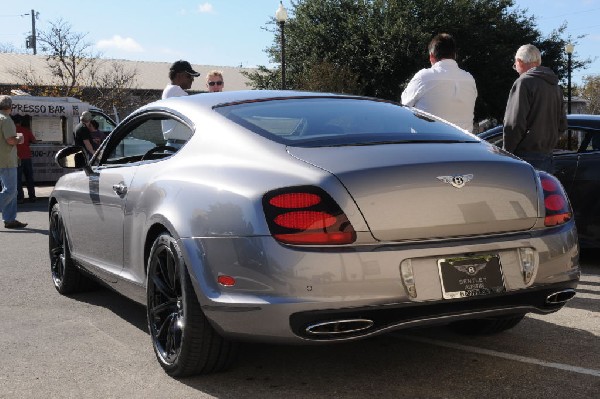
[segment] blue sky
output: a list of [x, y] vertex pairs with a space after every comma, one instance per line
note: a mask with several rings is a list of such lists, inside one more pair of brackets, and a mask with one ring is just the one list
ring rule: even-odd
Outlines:
[[[272, 43], [273, 33], [265, 30], [269, 18], [273, 16], [279, 4], [279, 0], [118, 0], [82, 0], [77, 2], [70, 0], [29, 0], [22, 3], [13, 1], [3, 4], [0, 10], [0, 43], [13, 45], [17, 48], [24, 48], [24, 43], [31, 30], [31, 18], [30, 14], [32, 9], [39, 13], [35, 29], [45, 29], [49, 22], [62, 18], [70, 23], [75, 32], [88, 33], [86, 38], [104, 57], [134, 60], [171, 62], [178, 59], [186, 59], [195, 64], [207, 65], [252, 67], [258, 65], [270, 65], [264, 49]], [[595, 62], [586, 70], [573, 73], [573, 83], [579, 83], [584, 75], [600, 73], [600, 0], [516, 0], [516, 6], [523, 9], [527, 8], [530, 15], [535, 15], [540, 29], [545, 35], [566, 21], [568, 25], [567, 32], [575, 36], [587, 34], [587, 38], [581, 39], [575, 50], [576, 56], [596, 58]], [[290, 0], [284, 0], [284, 6], [290, 8]], [[515, 43], [515, 48], [523, 43]]]

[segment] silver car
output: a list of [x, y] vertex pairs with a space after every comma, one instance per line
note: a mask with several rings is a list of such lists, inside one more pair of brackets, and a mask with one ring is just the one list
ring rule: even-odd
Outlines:
[[580, 274], [577, 234], [570, 204], [558, 180], [470, 134], [420, 111], [372, 98], [306, 92], [244, 91], [194, 95], [158, 101], [135, 111], [118, 126], [89, 161], [81, 147], [66, 147], [55, 158], [61, 166], [75, 171], [60, 178], [49, 200], [51, 272], [56, 289], [63, 295], [91, 288], [96, 280], [145, 305], [152, 344], [158, 360], [168, 374], [177, 377], [223, 370], [231, 364], [239, 340], [287, 343], [325, 343], [354, 340], [409, 327], [442, 324], [467, 333], [496, 333], [513, 327], [529, 312], [545, 314], [559, 310], [574, 294]]

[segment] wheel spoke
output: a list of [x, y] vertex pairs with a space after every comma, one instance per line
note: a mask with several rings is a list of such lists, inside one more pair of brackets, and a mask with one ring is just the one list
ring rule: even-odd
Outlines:
[[177, 269], [175, 259], [172, 250], [170, 250], [170, 255], [167, 260], [167, 269], [169, 273], [168, 277], [169, 279], [170, 287], [172, 287], [173, 291], [173, 292], [177, 293]]
[[51, 255], [53, 258], [56, 257], [60, 257], [64, 252], [64, 250], [62, 246], [56, 246], [55, 248], [51, 249]]
[[166, 286], [164, 281], [156, 275], [151, 276], [151, 281], [154, 287], [158, 293], [165, 297], [167, 301], [174, 302], [176, 301], [176, 293], [171, 290], [170, 287]]
[[58, 215], [53, 215], [51, 222], [50, 232], [51, 232], [53, 240], [54, 240], [56, 245], [59, 246], [63, 244], [63, 238], [62, 240], [63, 235], [63, 231], [62, 224], [59, 219]]
[[167, 331], [167, 339], [165, 351], [169, 355], [172, 360], [177, 356], [180, 348], [181, 342], [181, 329], [179, 323], [179, 318], [177, 314], [171, 318], [171, 322]]
[[157, 316], [165, 312], [166, 311], [172, 313], [176, 313], [177, 311], [177, 306], [176, 302], [172, 301], [168, 301], [168, 302], [157, 304], [150, 309], [151, 314], [155, 316]]
[[159, 340], [164, 339], [168, 340], [169, 336], [169, 331], [172, 325], [173, 321], [173, 320], [177, 318], [177, 313], [171, 313], [163, 320], [161, 324], [157, 330], [157, 337]]
[[160, 260], [160, 272], [163, 277], [164, 282], [167, 287], [174, 293], [174, 287], [172, 283], [171, 276], [171, 272], [174, 267], [173, 264], [173, 256], [170, 250], [171, 249], [163, 248], [163, 250], [160, 254], [160, 257], [158, 256]]

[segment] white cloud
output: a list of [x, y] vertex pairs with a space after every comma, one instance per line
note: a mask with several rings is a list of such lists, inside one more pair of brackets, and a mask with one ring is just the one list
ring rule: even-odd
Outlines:
[[212, 4], [208, 3], [204, 3], [199, 5], [198, 6], [198, 12], [203, 13], [210, 13], [214, 12], [214, 10]]
[[99, 49], [107, 49], [112, 50], [114, 49], [123, 51], [136, 52], [142, 52], [144, 51], [141, 45], [131, 38], [124, 38], [119, 35], [114, 35], [112, 38], [100, 40], [96, 45]]

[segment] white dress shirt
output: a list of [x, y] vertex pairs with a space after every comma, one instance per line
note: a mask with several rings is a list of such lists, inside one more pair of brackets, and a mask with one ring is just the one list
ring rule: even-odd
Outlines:
[[187, 92], [182, 89], [179, 85], [176, 85], [168, 84], [163, 91], [162, 95], [162, 99], [165, 99], [171, 97], [187, 96], [188, 94]]
[[468, 131], [473, 131], [475, 101], [477, 97], [477, 90], [475, 81], [471, 74], [459, 68], [455, 60], [451, 59], [442, 59], [429, 68], [423, 69], [416, 73], [403, 92], [401, 98], [402, 104], [417, 108], [446, 120]]
[[[161, 122], [164, 139], [168, 141], [167, 145], [175, 146], [173, 140], [186, 141], [190, 138], [191, 131], [180, 123], [173, 120], [163, 120]], [[162, 99], [173, 97], [188, 96], [188, 93], [178, 85], [169, 84], [164, 88], [162, 95]]]

